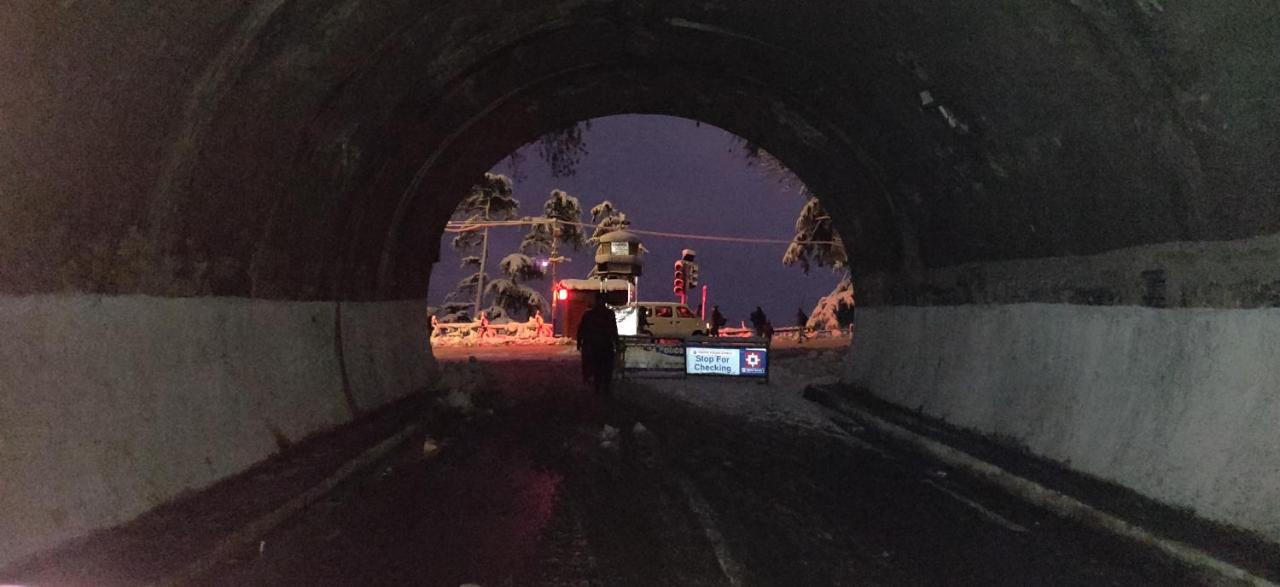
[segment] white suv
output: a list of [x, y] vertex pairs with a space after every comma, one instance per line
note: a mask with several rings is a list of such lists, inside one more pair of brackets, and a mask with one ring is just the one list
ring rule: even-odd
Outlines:
[[656, 338], [670, 338], [683, 339], [693, 336], [702, 336], [706, 330], [704, 323], [691, 311], [684, 305], [674, 302], [638, 302], [633, 305], [645, 311], [645, 325], [639, 328], [641, 334], [648, 334]]

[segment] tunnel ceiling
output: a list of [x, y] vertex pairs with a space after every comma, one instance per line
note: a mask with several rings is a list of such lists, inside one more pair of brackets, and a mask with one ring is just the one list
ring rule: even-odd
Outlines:
[[0, 286], [10, 293], [74, 291], [315, 299], [384, 299], [423, 295], [443, 222], [474, 178], [512, 150], [550, 130], [590, 117], [632, 112], [680, 115], [716, 124], [764, 146], [792, 166], [832, 209], [853, 255], [855, 274], [900, 274], [969, 262], [1096, 253], [1146, 243], [1241, 238], [1280, 230], [1280, 125], [1273, 97], [1280, 92], [1280, 21], [1268, 3], [1197, 1], [818, 2], [494, 1], [347, 0], [168, 3], [137, 9], [110, 2], [25, 2], [0, 18], [0, 60], [8, 74], [0, 92]]

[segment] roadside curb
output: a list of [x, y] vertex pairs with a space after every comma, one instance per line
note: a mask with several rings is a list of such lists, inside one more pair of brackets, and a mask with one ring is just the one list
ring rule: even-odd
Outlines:
[[252, 547], [254, 541], [278, 527], [295, 515], [318, 501], [350, 477], [378, 461], [424, 428], [421, 423], [412, 423], [344, 464], [322, 481], [271, 511], [266, 513], [227, 536], [219, 540], [207, 552], [178, 571], [149, 584], [156, 587], [185, 585], [193, 582], [225, 562], [238, 552]]
[[1064, 518], [1076, 521], [1089, 527], [1107, 532], [1157, 550], [1184, 564], [1222, 579], [1260, 587], [1280, 587], [1275, 583], [1184, 543], [1156, 535], [1147, 530], [1062, 493], [1011, 473], [1000, 467], [928, 437], [887, 421], [828, 392], [809, 386], [804, 392], [804, 398], [856, 419], [861, 424], [887, 437], [907, 445], [950, 466], [962, 469], [981, 478], [1008, 493]]

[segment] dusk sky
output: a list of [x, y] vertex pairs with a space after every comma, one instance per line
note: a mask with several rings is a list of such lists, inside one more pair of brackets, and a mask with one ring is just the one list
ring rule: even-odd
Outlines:
[[[562, 189], [580, 200], [587, 223], [590, 208], [606, 198], [628, 215], [634, 229], [725, 236], [790, 239], [803, 199], [798, 186], [787, 186], [745, 159], [740, 139], [722, 129], [685, 119], [646, 115], [625, 115], [594, 119], [584, 136], [588, 152], [578, 163], [575, 176], [555, 178], [533, 144], [520, 149], [523, 160], [516, 171], [506, 159], [491, 171], [512, 177], [521, 216], [538, 216], [552, 189]], [[672, 302], [672, 265], [684, 247], [696, 250], [702, 284], [708, 285], [708, 304], [718, 304], [732, 326], [742, 322], [756, 305], [761, 305], [776, 326], [793, 326], [798, 307], [809, 313], [818, 298], [832, 291], [841, 276], [828, 268], [816, 268], [807, 276], [797, 267], [783, 267], [781, 260], [786, 245], [698, 241], [641, 235], [649, 252], [639, 284], [640, 300]], [[458, 265], [460, 255], [451, 248], [452, 234], [446, 233], [442, 240], [440, 261], [434, 266], [429, 293], [431, 305], [440, 305], [465, 273]], [[500, 228], [491, 230], [489, 276], [498, 274], [497, 261], [516, 249], [526, 228]], [[585, 278], [591, 266], [593, 250], [566, 251], [572, 262], [560, 265], [557, 278]], [[530, 284], [549, 296], [550, 281]], [[691, 295], [688, 306], [696, 310], [699, 301]]]

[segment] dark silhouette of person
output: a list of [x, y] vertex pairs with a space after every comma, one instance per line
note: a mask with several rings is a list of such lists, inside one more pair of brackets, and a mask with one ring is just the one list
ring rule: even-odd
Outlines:
[[637, 309], [637, 334], [652, 336], [650, 329], [649, 316], [649, 312], [647, 308], [640, 305]]
[[755, 310], [750, 314], [750, 318], [756, 337], [765, 337], [765, 328], [768, 320], [764, 312], [760, 306], [757, 306]]
[[799, 342], [803, 343], [806, 337], [806, 332], [808, 317], [803, 310], [803, 308], [799, 308], [797, 314], [798, 338]]
[[618, 338], [618, 333], [615, 315], [606, 305], [603, 294], [596, 297], [593, 305], [583, 315], [577, 331], [577, 346], [581, 353], [584, 379], [591, 382], [596, 393], [607, 394], [611, 385]]
[[719, 335], [720, 328], [725, 325], [727, 321], [720, 311], [718, 305], [714, 305], [709, 328], [709, 335], [714, 337]]

